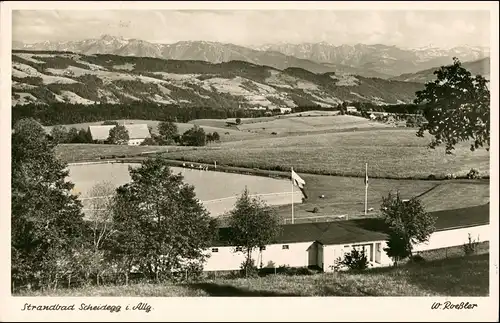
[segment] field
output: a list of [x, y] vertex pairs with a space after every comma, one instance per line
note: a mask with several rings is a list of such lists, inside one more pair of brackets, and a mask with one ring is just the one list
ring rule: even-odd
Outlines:
[[36, 292], [24, 292], [18, 296], [70, 296], [91, 297], [95, 296], [166, 297], [251, 296], [489, 296], [489, 262], [488, 243], [483, 243], [477, 255], [462, 257], [461, 247], [455, 247], [431, 251], [421, 254], [425, 261], [421, 263], [407, 263], [398, 267], [378, 268], [359, 273], [324, 273], [302, 276], [269, 275], [261, 278], [236, 279], [222, 278], [205, 279], [201, 282], [175, 285], [160, 284], [158, 285], [142, 283], [126, 286], [95, 286], [72, 289], [61, 289], [56, 291]]
[[294, 117], [289, 117], [277, 119], [270, 121], [251, 123], [244, 123], [237, 128], [241, 130], [249, 130], [253, 132], [264, 133], [269, 133], [276, 132], [277, 134], [290, 133], [327, 132], [333, 130], [337, 131], [358, 128], [387, 128], [391, 126], [383, 123], [370, 121], [364, 118], [347, 115], [339, 115], [337, 116], [324, 116]]
[[472, 168], [478, 169], [481, 175], [489, 175], [489, 152], [483, 149], [471, 152], [467, 144], [459, 145], [453, 155], [445, 155], [443, 146], [434, 150], [427, 148], [430, 138], [417, 138], [414, 130], [400, 129], [386, 130], [356, 131], [249, 140], [223, 143], [218, 149], [170, 152], [163, 154], [166, 158], [205, 162], [211, 162], [215, 160], [220, 164], [251, 168], [284, 170], [293, 167], [297, 172], [349, 176], [364, 176], [364, 163], [369, 162], [369, 177], [402, 178], [428, 178], [429, 174], [441, 178], [452, 173], [458, 176], [464, 176]]
[[[421, 199], [427, 211], [431, 212], [435, 211], [468, 207], [486, 204], [489, 200], [489, 181], [474, 182], [465, 180], [458, 181], [398, 180], [388, 179], [370, 179], [368, 191], [368, 208], [374, 208], [367, 213], [372, 216], [380, 213], [380, 207], [383, 196], [387, 196], [389, 192], [396, 193], [398, 190], [404, 200], [414, 197]], [[362, 178], [300, 174], [306, 182], [305, 191], [308, 197], [305, 203], [294, 205], [294, 216], [297, 221], [304, 221], [308, 219], [312, 221], [320, 221], [326, 218], [334, 218], [340, 215], [347, 215], [351, 218], [364, 217], [364, 200], [365, 188]], [[282, 205], [277, 208], [280, 215], [289, 221], [291, 216], [291, 205]], [[317, 213], [312, 212], [314, 208], [318, 209]]]

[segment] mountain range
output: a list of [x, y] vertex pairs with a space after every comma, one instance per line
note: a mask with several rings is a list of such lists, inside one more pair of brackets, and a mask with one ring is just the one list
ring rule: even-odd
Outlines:
[[381, 44], [371, 45], [362, 44], [337, 46], [327, 43], [287, 44], [270, 44], [251, 48], [232, 44], [202, 41], [183, 41], [170, 44], [153, 43], [142, 40], [103, 35], [99, 38], [76, 41], [68, 41], [54, 42], [48, 41], [31, 44], [27, 44], [17, 41], [13, 43], [13, 49], [56, 51], [69, 51], [86, 55], [99, 54], [108, 54], [125, 56], [150, 57], [174, 60], [193, 60], [220, 63], [232, 61], [243, 61], [258, 65], [268, 66], [281, 70], [293, 67], [320, 74], [334, 72], [338, 75], [347, 74], [388, 79], [405, 74], [414, 73], [452, 63], [452, 57], [457, 57], [462, 61], [474, 61], [489, 57], [489, 48], [482, 47], [462, 46], [449, 49], [441, 49], [433, 47], [410, 49], [405, 49]]
[[[201, 60], [178, 60], [147, 57], [139, 57], [123, 51], [122, 56], [107, 54], [98, 54], [86, 55], [79, 53], [50, 51], [14, 50], [12, 54], [12, 106], [31, 104], [48, 104], [56, 102], [87, 104], [112, 103], [151, 102], [159, 105], [174, 104], [181, 106], [191, 106], [221, 108], [257, 107], [282, 108], [300, 106], [314, 106], [333, 107], [340, 103], [347, 101], [368, 102], [378, 104], [387, 104], [410, 103], [414, 98], [415, 92], [423, 88], [423, 84], [329, 72], [318, 74], [301, 68], [291, 67], [280, 69], [270, 66], [264, 66], [240, 60], [232, 60], [228, 62], [212, 63]], [[100, 49], [91, 45], [93, 51]]]

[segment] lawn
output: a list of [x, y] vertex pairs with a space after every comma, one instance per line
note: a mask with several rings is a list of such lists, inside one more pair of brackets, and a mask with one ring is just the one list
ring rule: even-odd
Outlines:
[[272, 132], [276, 132], [277, 134], [290, 133], [326, 132], [330, 130], [344, 130], [358, 128], [387, 128], [391, 126], [383, 123], [371, 121], [365, 118], [347, 115], [339, 115], [337, 116], [324, 116], [294, 117], [289, 117], [277, 119], [271, 121], [267, 121], [254, 123], [244, 123], [237, 128], [241, 130], [249, 130], [253, 132], [272, 134]]
[[61, 289], [54, 292], [24, 292], [18, 296], [78, 296], [82, 297], [105, 296], [154, 297], [236, 296], [489, 296], [489, 258], [488, 247], [483, 245], [478, 254], [465, 257], [460, 252], [460, 247], [447, 248], [447, 250], [436, 250], [421, 254], [425, 261], [421, 263], [410, 263], [401, 265], [397, 267], [377, 268], [358, 273], [349, 272], [335, 273], [323, 273], [301, 276], [270, 275], [258, 278], [240, 278], [236, 279], [222, 278], [207, 279], [196, 283], [172, 285], [168, 284], [147, 284], [143, 283], [126, 286], [95, 286], [72, 289]]
[[219, 149], [171, 152], [164, 154], [165, 158], [204, 162], [211, 162], [215, 160], [220, 164], [252, 168], [285, 170], [293, 167], [297, 172], [349, 176], [364, 176], [365, 163], [369, 164], [368, 173], [370, 177], [401, 178], [427, 178], [430, 174], [442, 179], [447, 174], [453, 173], [458, 176], [465, 176], [472, 167], [478, 169], [481, 175], [489, 175], [489, 152], [483, 149], [471, 152], [467, 144], [460, 144], [453, 155], [445, 155], [443, 147], [430, 149], [426, 146], [430, 141], [429, 137], [423, 138], [416, 137], [415, 130], [401, 129], [384, 130], [359, 131], [282, 137], [222, 143]]
[[[398, 191], [403, 199], [408, 199], [414, 197], [419, 197], [428, 212], [469, 207], [485, 204], [490, 201], [489, 186], [489, 181], [448, 180], [442, 181], [418, 180], [370, 179], [368, 191], [368, 207], [375, 210], [367, 212], [369, 216], [374, 216], [380, 213], [380, 207], [383, 196], [387, 196], [389, 192], [394, 193]], [[294, 216], [297, 221], [305, 221], [307, 217], [311, 221], [320, 221], [326, 217], [335, 218], [340, 215], [348, 215], [352, 218], [364, 217], [364, 206], [365, 188], [362, 178], [299, 174], [306, 181], [305, 192], [308, 197], [304, 204], [294, 204]], [[291, 218], [291, 205], [276, 206], [279, 215], [289, 222]], [[312, 212], [314, 208], [318, 209], [317, 213]]]

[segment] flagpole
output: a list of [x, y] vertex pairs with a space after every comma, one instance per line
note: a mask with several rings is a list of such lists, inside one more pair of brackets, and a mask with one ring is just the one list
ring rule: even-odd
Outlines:
[[[292, 180], [291, 179], [292, 189], [292, 216], [291, 221], [293, 225], [294, 223], [294, 187], [293, 187], [294, 185], [293, 178], [291, 178]], [[291, 167], [292, 174], [291, 172], [292, 175], [293, 173], [293, 167]]]
[[368, 186], [367, 177], [368, 179], [367, 172], [367, 162], [365, 165], [365, 217], [367, 214], [367, 200]]

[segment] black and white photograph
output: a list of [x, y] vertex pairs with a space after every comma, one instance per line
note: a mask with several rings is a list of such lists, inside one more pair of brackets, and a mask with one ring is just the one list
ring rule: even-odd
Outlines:
[[0, 320], [151, 320], [175, 314], [175, 320], [339, 320], [425, 320], [463, 319], [498, 320], [498, 170], [498, 2], [377, 2], [185, 2], [73, 2], [2, 2], [2, 54], [2, 226], [2, 307]]

